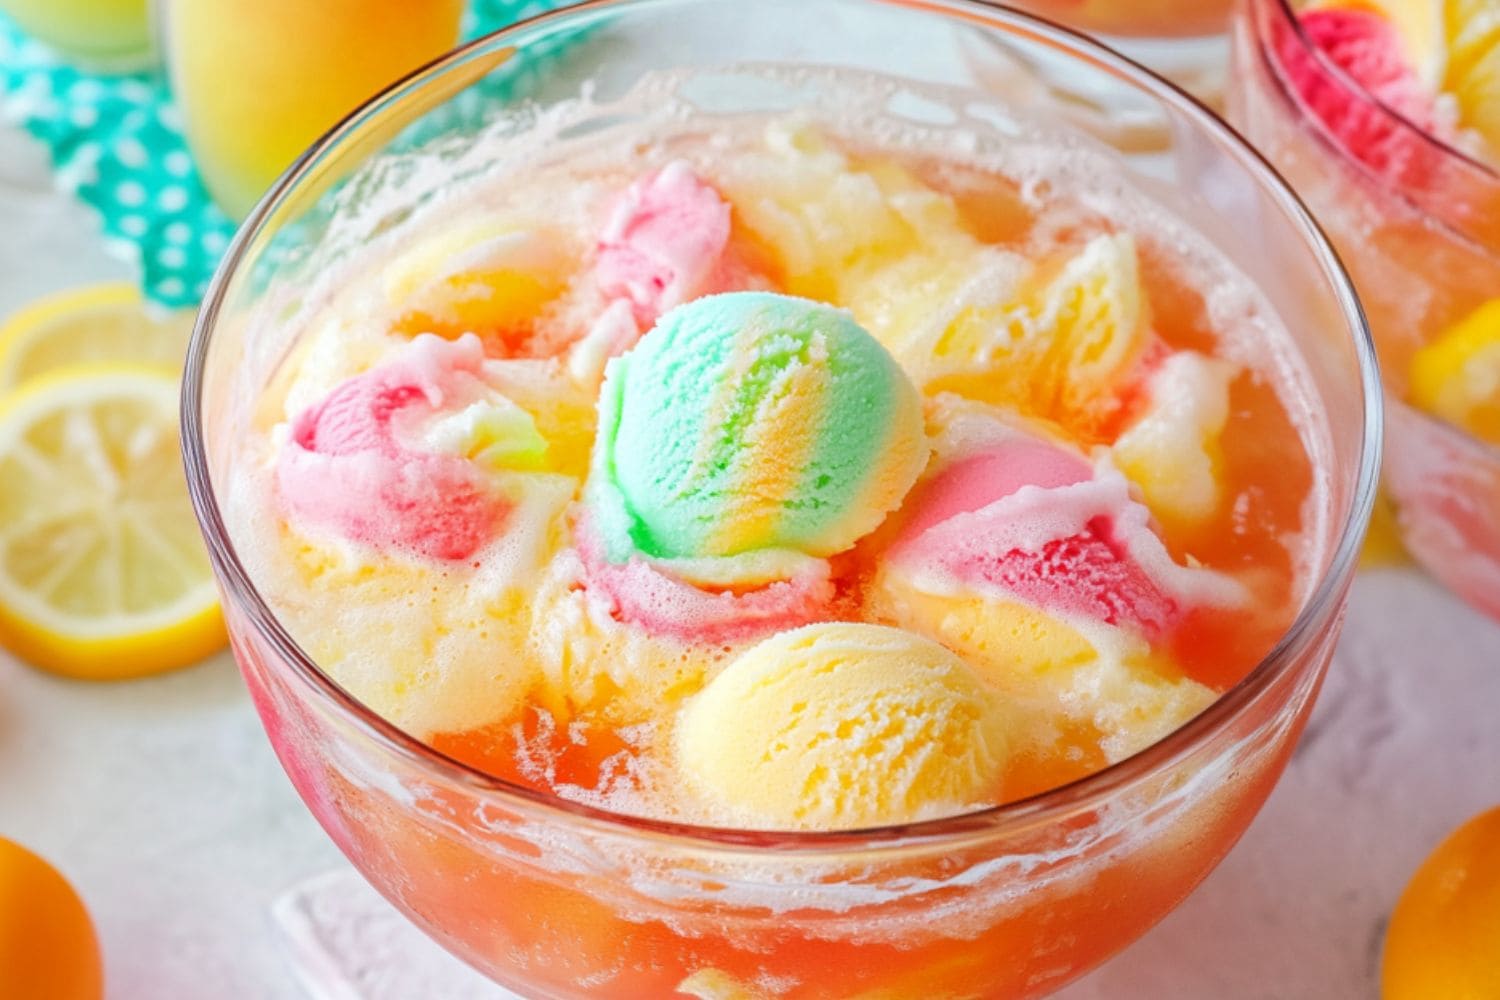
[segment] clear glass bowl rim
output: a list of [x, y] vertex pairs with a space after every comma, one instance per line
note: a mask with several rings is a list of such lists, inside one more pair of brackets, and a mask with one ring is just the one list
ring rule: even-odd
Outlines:
[[369, 710], [314, 663], [276, 618], [235, 553], [212, 486], [200, 415], [207, 355], [225, 295], [256, 236], [326, 152], [334, 152], [361, 130], [377, 109], [442, 77], [468, 60], [513, 44], [521, 47], [536, 30], [599, 17], [600, 12], [678, 6], [699, 0], [589, 0], [522, 21], [460, 46], [377, 94], [320, 138], [269, 189], [239, 228], [212, 280], [198, 314], [185, 365], [181, 403], [182, 448], [190, 495], [216, 572], [234, 613], [247, 618], [271, 652], [285, 663], [305, 693], [392, 754], [433, 777], [504, 806], [552, 814], [558, 820], [610, 832], [679, 842], [695, 849], [765, 849], [808, 854], [999, 836], [1097, 805], [1125, 786], [1171, 767], [1222, 731], [1289, 670], [1332, 622], [1355, 566], [1376, 493], [1383, 428], [1382, 398], [1374, 347], [1364, 313], [1341, 261], [1306, 207], [1263, 157], [1211, 111], [1171, 82], [1087, 37], [1036, 16], [982, 0], [866, 0], [872, 4], [900, 8], [1026, 37], [1107, 71], [1144, 91], [1215, 135], [1243, 157], [1242, 165], [1296, 225], [1323, 267], [1353, 337], [1364, 404], [1358, 466], [1352, 502], [1327, 567], [1298, 616], [1262, 661], [1200, 714], [1152, 746], [1088, 776], [1028, 798], [942, 818], [904, 824], [840, 831], [780, 831], [736, 829], [650, 819], [578, 803], [490, 776], [432, 748]]

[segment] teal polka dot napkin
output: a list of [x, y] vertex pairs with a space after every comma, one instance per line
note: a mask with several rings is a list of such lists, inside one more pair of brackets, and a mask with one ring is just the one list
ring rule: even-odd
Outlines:
[[[99, 211], [102, 234], [111, 249], [136, 264], [144, 291], [151, 298], [168, 306], [190, 306], [198, 303], [233, 233], [235, 224], [218, 209], [206, 192], [182, 136], [181, 124], [161, 73], [108, 76], [91, 74], [70, 66], [0, 14], [0, 122], [24, 128], [48, 147], [57, 184]], [[473, 37], [560, 6], [569, 0], [473, 0], [464, 20], [465, 37]]]

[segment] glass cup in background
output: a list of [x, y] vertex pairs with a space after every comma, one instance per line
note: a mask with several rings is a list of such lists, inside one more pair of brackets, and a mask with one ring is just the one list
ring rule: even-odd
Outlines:
[[[1359, 291], [1380, 352], [1389, 405], [1385, 484], [1405, 546], [1428, 571], [1480, 610], [1500, 619], [1500, 449], [1408, 405], [1410, 374], [1415, 353], [1483, 303], [1500, 295], [1500, 175], [1422, 131], [1380, 104], [1322, 58], [1296, 25], [1295, 8], [1283, 0], [1249, 0], [1240, 7], [1234, 30], [1234, 87], [1230, 93], [1231, 118], [1303, 197], [1343, 257]], [[1382, 160], [1359, 158], [1331, 133], [1289, 83], [1285, 67], [1292, 60], [1309, 76], [1302, 88], [1316, 87], [1327, 106], [1347, 106], [1361, 116], [1361, 134], [1384, 136]]]
[[[736, 981], [785, 998], [906, 996], [1033, 997], [1049, 993], [1110, 957], [1171, 911], [1225, 855], [1256, 814], [1285, 766], [1331, 656], [1377, 478], [1381, 401], [1369, 336], [1343, 270], [1299, 202], [1235, 133], [1176, 90], [1101, 47], [1019, 13], [965, 0], [614, 0], [544, 16], [465, 47], [385, 93], [331, 132], [283, 179], [242, 228], [204, 303], [184, 378], [183, 440], [191, 490], [219, 581], [236, 656], [275, 750], [299, 792], [338, 846], [380, 891], [437, 941], [499, 983], [531, 997], [735, 996]], [[1012, 53], [1020, 66], [1056, 65], [1171, 141], [1145, 158], [1118, 144], [1117, 166], [1199, 228], [1258, 285], [1302, 351], [1330, 435], [1325, 532], [1300, 615], [1264, 661], [1202, 714], [1155, 746], [1088, 778], [1024, 801], [904, 827], [848, 832], [781, 834], [688, 826], [624, 816], [516, 786], [465, 766], [398, 730], [347, 695], [292, 639], [240, 562], [220, 491], [260, 394], [292, 347], [298, 310], [314, 307], [316, 282], [336, 280], [333, 265], [428, 201], [501, 161], [475, 163], [473, 97], [491, 94], [490, 135], [527, 136], [542, 109], [577, 95], [585, 79], [604, 102], [656, 71], [673, 70], [677, 96], [718, 113], [794, 113], [837, 77], [796, 74], [798, 67], [836, 66], [900, 79], [886, 111], [1004, 136], [1017, 122], [1103, 125], [1093, 142], [1107, 149], [1117, 133], [1097, 113], [1081, 117], [1037, 76], [1018, 88], [992, 91], [961, 60], [942, 58], [960, 36]], [[568, 128], [574, 136], [621, 123], [609, 108]], [[505, 99], [500, 74], [532, 83]]]
[[1226, 83], [1227, 35], [1234, 0], [1009, 0], [1011, 5], [1097, 37], [1105, 43], [1171, 79], [1213, 107], [1220, 107]]
[[149, 21], [149, 0], [0, 0], [0, 10], [14, 19], [21, 28], [55, 50], [66, 59], [84, 69], [101, 72], [127, 72], [147, 68], [154, 60], [154, 49]]
[[241, 219], [274, 179], [323, 132], [389, 84], [454, 47], [465, 0], [156, 0], [166, 62], [186, 137], [208, 189], [227, 214]]

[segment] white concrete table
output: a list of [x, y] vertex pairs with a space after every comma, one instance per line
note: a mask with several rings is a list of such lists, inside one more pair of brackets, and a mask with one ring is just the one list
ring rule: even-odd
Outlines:
[[[107, 686], [66, 682], [31, 671], [0, 651], [0, 833], [32, 846], [63, 868], [88, 901], [102, 936], [110, 1000], [164, 1000], [210, 996], [224, 1000], [300, 1000], [308, 996], [295, 971], [365, 951], [407, 956], [407, 979], [374, 961], [362, 970], [361, 990], [320, 995], [355, 1000], [412, 997], [408, 983], [426, 983], [425, 997], [498, 997], [410, 928], [368, 892], [334, 874], [273, 915], [273, 903], [311, 877], [350, 870], [296, 797], [274, 759], [228, 655], [177, 675]], [[1412, 570], [1368, 574], [1357, 585], [1343, 643], [1308, 734], [1282, 783], [1241, 845], [1193, 897], [1131, 950], [1063, 994], [1069, 1000], [1155, 1000], [1164, 996], [1228, 1000], [1364, 1000], [1373, 996], [1383, 920], [1412, 869], [1444, 833], [1466, 817], [1500, 801], [1500, 724], [1500, 626], [1469, 611]], [[103, 254], [88, 212], [49, 192], [38, 151], [12, 133], [0, 132], [0, 312], [47, 290], [126, 274]], [[300, 953], [289, 944], [284, 924], [310, 915]]]

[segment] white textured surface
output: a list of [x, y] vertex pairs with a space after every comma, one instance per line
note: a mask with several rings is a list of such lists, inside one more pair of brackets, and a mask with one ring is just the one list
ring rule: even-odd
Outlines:
[[[319, 1000], [500, 997], [421, 937], [353, 876], [299, 802], [276, 764], [227, 655], [189, 672], [110, 687], [71, 683], [32, 672], [0, 653], [0, 833], [30, 845], [58, 863], [86, 897], [101, 931], [111, 1000], [213, 996], [225, 1000], [295, 1000], [303, 996], [292, 966], [325, 985]], [[1410, 872], [1438, 839], [1464, 818], [1499, 801], [1500, 728], [1492, 718], [1500, 685], [1500, 627], [1467, 610], [1412, 571], [1385, 571], [1360, 579], [1341, 651], [1303, 747], [1261, 817], [1231, 857], [1183, 907], [1123, 956], [1063, 994], [1069, 1000], [1154, 1000], [1161, 997], [1213, 997], [1225, 1000], [1364, 1000], [1372, 996], [1382, 921]], [[38, 157], [11, 134], [0, 132], [0, 311], [53, 288], [125, 274], [99, 250], [88, 214], [45, 191]], [[272, 914], [273, 901], [300, 884], [300, 891]], [[332, 881], [304, 882], [332, 870]]]
[[422, 996], [442, 997], [446, 1000], [503, 1000], [514, 997], [456, 960], [413, 926], [352, 869], [346, 867], [309, 880], [288, 893], [273, 907], [278, 930], [311, 1000], [402, 1000]]
[[59, 865], [86, 899], [101, 936], [111, 1000], [169, 1000], [204, 997], [292, 1000], [300, 996], [271, 933], [270, 905], [289, 884], [343, 862], [294, 793], [272, 755], [233, 664], [226, 655], [184, 673], [110, 686], [71, 682], [38, 674], [0, 653], [0, 833], [37, 850]]

